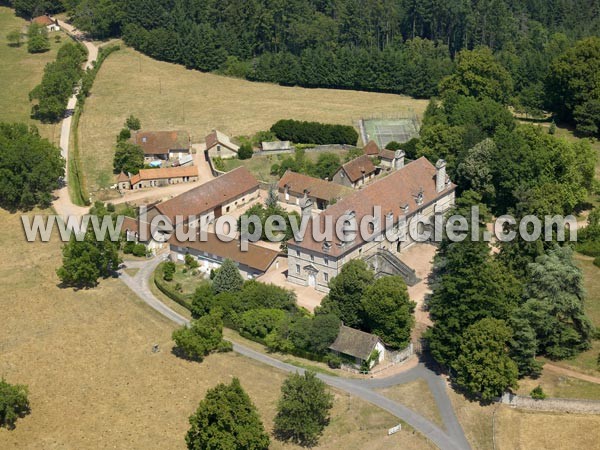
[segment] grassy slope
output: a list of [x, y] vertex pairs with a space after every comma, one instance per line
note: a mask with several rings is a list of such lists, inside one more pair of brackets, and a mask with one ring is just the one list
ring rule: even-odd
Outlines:
[[103, 66], [95, 82], [92, 96], [86, 101], [86, 108], [81, 121], [82, 156], [89, 189], [93, 191], [110, 179], [115, 138], [127, 116], [132, 113], [139, 117], [144, 129], [185, 129], [191, 133], [193, 142], [201, 142], [211, 129], [217, 128], [233, 136], [245, 135], [268, 128], [280, 118], [290, 118], [348, 124], [354, 124], [361, 116], [378, 113], [389, 114], [402, 113], [411, 107], [420, 117], [428, 102], [396, 95], [336, 90], [292, 88], [262, 83], [256, 83], [188, 70], [181, 66], [153, 60], [129, 48], [125, 48], [110, 57]]
[[[13, 30], [21, 30], [26, 33], [27, 22], [15, 16], [12, 9], [0, 6], [0, 86], [0, 122], [25, 122], [35, 124], [39, 128], [42, 135], [58, 144], [60, 129], [60, 124], [45, 125], [30, 118], [31, 105], [28, 98], [28, 94], [41, 80], [44, 66], [55, 59], [57, 50], [68, 37], [63, 33], [50, 33], [51, 51], [40, 54], [28, 54], [25, 41], [20, 47], [10, 47], [6, 40], [6, 34]], [[57, 35], [61, 35], [61, 43], [56, 43], [53, 38]]]
[[[283, 374], [235, 354], [212, 355], [201, 364], [183, 361], [171, 354], [173, 324], [147, 307], [117, 279], [103, 281], [98, 289], [78, 292], [58, 289], [55, 269], [60, 261], [60, 246], [57, 241], [46, 244], [24, 242], [19, 217], [0, 210], [1, 246], [13, 249], [0, 260], [0, 277], [3, 281], [3, 292], [11, 294], [0, 296], [2, 323], [0, 330], [0, 373], [10, 381], [29, 385], [32, 414], [19, 421], [14, 431], [0, 430], [0, 448], [93, 448], [101, 441], [104, 448], [183, 448], [188, 416], [192, 413], [207, 389], [234, 376], [238, 377], [259, 409], [267, 428], [271, 428]], [[323, 448], [381, 448], [388, 446], [417, 449], [432, 448], [420, 435], [407, 432], [388, 438], [385, 431], [398, 422], [392, 416], [355, 398], [337, 394], [331, 423], [322, 440]], [[151, 354], [151, 345], [160, 344], [161, 353]], [[275, 449], [296, 447], [274, 443]], [[65, 420], [65, 414], [78, 420]]]

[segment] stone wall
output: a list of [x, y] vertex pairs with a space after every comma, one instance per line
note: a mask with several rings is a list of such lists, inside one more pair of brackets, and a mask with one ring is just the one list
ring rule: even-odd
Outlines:
[[542, 400], [536, 400], [530, 397], [514, 395], [515, 394], [505, 393], [500, 400], [500, 402], [515, 408], [522, 409], [555, 412], [575, 413], [586, 414], [600, 414], [600, 401], [576, 399], [549, 398]]

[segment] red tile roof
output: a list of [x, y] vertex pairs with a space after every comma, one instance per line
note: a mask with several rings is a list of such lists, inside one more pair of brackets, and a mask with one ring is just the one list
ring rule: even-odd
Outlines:
[[312, 177], [307, 175], [296, 173], [288, 169], [278, 183], [278, 189], [283, 192], [287, 185], [290, 192], [298, 196], [302, 196], [306, 190], [310, 196], [319, 199], [327, 201], [334, 199], [338, 200], [350, 194], [353, 190], [339, 184]]
[[249, 192], [259, 189], [259, 182], [244, 166], [220, 176], [215, 179], [182, 194], [172, 199], [155, 206], [159, 213], [168, 216], [174, 222], [177, 215], [186, 216], [184, 217], [202, 214]]
[[182, 167], [175, 167], [151, 169], [141, 169], [138, 174], [132, 176], [130, 181], [133, 186], [141, 181], [164, 179], [187, 177], [198, 177], [198, 168], [195, 166], [184, 166]]
[[[455, 185], [451, 184], [443, 191], [439, 193], [436, 190], [436, 169], [424, 156], [400, 169], [341, 200], [327, 209], [317, 217], [310, 220], [316, 220], [320, 221], [321, 230], [325, 229], [325, 217], [332, 216], [334, 226], [337, 220], [348, 212], [354, 212], [358, 225], [364, 216], [374, 214], [373, 206], [380, 206], [382, 215], [382, 226], [385, 226], [385, 216], [391, 212], [396, 220], [405, 215], [410, 216], [420, 209], [455, 190]], [[324, 254], [329, 254], [336, 257], [344, 254], [356, 248], [365, 242], [358, 233], [355, 241], [344, 246], [338, 245], [342, 242], [335, 236], [330, 248], [327, 252], [323, 250], [323, 242], [314, 241], [311, 231], [313, 223], [309, 223], [303, 242], [288, 241], [288, 246], [294, 246]], [[415, 198], [421, 190], [423, 194], [423, 205], [417, 205]], [[408, 214], [404, 210], [404, 205], [408, 205]]]
[[373, 156], [377, 156], [379, 153], [379, 148], [376, 142], [372, 140], [362, 149], [365, 155]]
[[182, 242], [177, 240], [175, 234], [168, 240], [169, 244], [180, 247], [193, 249], [202, 252], [206, 252], [224, 259], [228, 259], [261, 272], [266, 272], [279, 255], [278, 251], [273, 250], [251, 243], [248, 244], [248, 251], [241, 251], [239, 240], [235, 239], [229, 242], [222, 241], [213, 233], [207, 233], [207, 241], [203, 242], [199, 240], [191, 242], [187, 241]]
[[127, 182], [129, 181], [129, 177], [123, 172], [121, 171], [119, 175], [117, 177], [117, 182]]
[[379, 156], [380, 158], [388, 160], [392, 160], [395, 159], [395, 155], [396, 153], [394, 150], [384, 149], [380, 151]]
[[129, 231], [133, 233], [135, 233], [139, 232], [139, 228], [138, 221], [137, 219], [131, 217], [125, 216], [122, 225], [121, 230], [123, 233], [128, 230]]
[[354, 159], [344, 164], [340, 170], [344, 170], [344, 171], [350, 180], [353, 183], [359, 180], [364, 176], [368, 176], [373, 173], [377, 170], [371, 160], [371, 157], [365, 154]]
[[49, 17], [45, 15], [42, 16], [39, 16], [32, 19], [32, 22], [40, 25], [47, 26], [54, 24], [56, 22]]
[[228, 136], [224, 134], [217, 130], [213, 130], [210, 134], [206, 136], [205, 140], [206, 144], [206, 149], [210, 149], [218, 144], [222, 145], [236, 152], [239, 150], [239, 146], [233, 144]]
[[138, 131], [132, 137], [133, 143], [140, 146], [146, 155], [155, 155], [168, 154], [170, 150], [189, 150], [190, 146], [190, 139], [188, 133], [184, 131], [166, 131], [146, 132]]

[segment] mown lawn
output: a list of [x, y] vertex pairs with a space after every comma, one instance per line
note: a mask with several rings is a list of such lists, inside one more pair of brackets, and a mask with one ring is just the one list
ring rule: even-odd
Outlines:
[[375, 114], [400, 114], [412, 109], [420, 118], [427, 104], [427, 100], [418, 100], [398, 95], [339, 90], [293, 88], [264, 83], [255, 83], [186, 69], [181, 66], [153, 60], [129, 48], [123, 48], [106, 60], [95, 81], [92, 95], [87, 101], [80, 125], [81, 153], [84, 171], [90, 192], [105, 186], [112, 175], [112, 166], [115, 138], [127, 116], [132, 113], [140, 118], [143, 128], [152, 130], [183, 129], [191, 133], [193, 143], [202, 142], [211, 129], [218, 129], [232, 136], [249, 135], [268, 128], [279, 119], [289, 118], [355, 125], [360, 117]]
[[568, 398], [594, 400], [600, 400], [600, 384], [593, 383], [562, 375], [545, 370], [538, 379], [524, 379], [519, 381], [519, 387], [518, 394], [523, 395], [530, 395], [531, 391], [539, 385], [548, 397], [559, 398]]
[[[69, 37], [62, 32], [56, 32], [50, 33], [51, 51], [39, 54], [31, 54], [27, 52], [26, 37], [26, 28], [28, 23], [23, 19], [16, 17], [13, 10], [0, 5], [0, 122], [23, 122], [36, 125], [43, 136], [58, 144], [60, 132], [60, 124], [43, 124], [30, 118], [31, 106], [28, 96], [29, 92], [41, 81], [45, 65], [55, 59], [57, 50]], [[23, 41], [20, 47], [9, 47], [6, 37], [7, 33], [14, 30], [21, 30], [23, 34]], [[60, 36], [60, 43], [55, 42], [55, 36]]]
[[[243, 166], [253, 173], [258, 180], [270, 183], [277, 182], [279, 178], [275, 175], [271, 175], [270, 171], [273, 164], [280, 164], [287, 157], [294, 157], [293, 153], [289, 154], [255, 155], [251, 159], [241, 160], [236, 158], [223, 160], [224, 166], [226, 171], [230, 171], [238, 167]], [[348, 152], [345, 150], [333, 150], [327, 152], [338, 155], [342, 164], [346, 161], [344, 159]], [[316, 162], [319, 156], [320, 152], [305, 152], [306, 159], [312, 162]]]

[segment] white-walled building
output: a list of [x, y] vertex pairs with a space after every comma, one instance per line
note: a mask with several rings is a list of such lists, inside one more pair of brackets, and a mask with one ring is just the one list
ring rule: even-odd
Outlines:
[[[436, 214], [442, 214], [454, 205], [456, 186], [447, 178], [445, 161], [441, 161], [435, 166], [423, 157], [369, 185], [329, 207], [318, 216], [311, 218], [303, 240], [298, 242], [293, 239], [288, 242], [288, 281], [298, 284], [312, 287], [323, 292], [328, 292], [328, 283], [333, 277], [337, 276], [344, 264], [353, 259], [366, 257], [385, 250], [397, 255], [414, 243], [408, 232], [408, 225], [418, 226], [419, 233], [431, 229]], [[359, 224], [364, 217], [374, 215], [376, 206], [381, 208], [380, 229], [381, 241], [364, 239], [359, 232], [353, 242], [342, 242], [337, 236], [334, 228], [331, 241], [324, 238], [316, 240], [311, 231], [315, 220], [319, 230], [325, 230], [327, 221], [331, 221], [334, 226], [340, 217], [352, 217]], [[392, 230], [386, 229], [388, 218], [393, 218]], [[387, 235], [393, 235], [391, 241]]]

